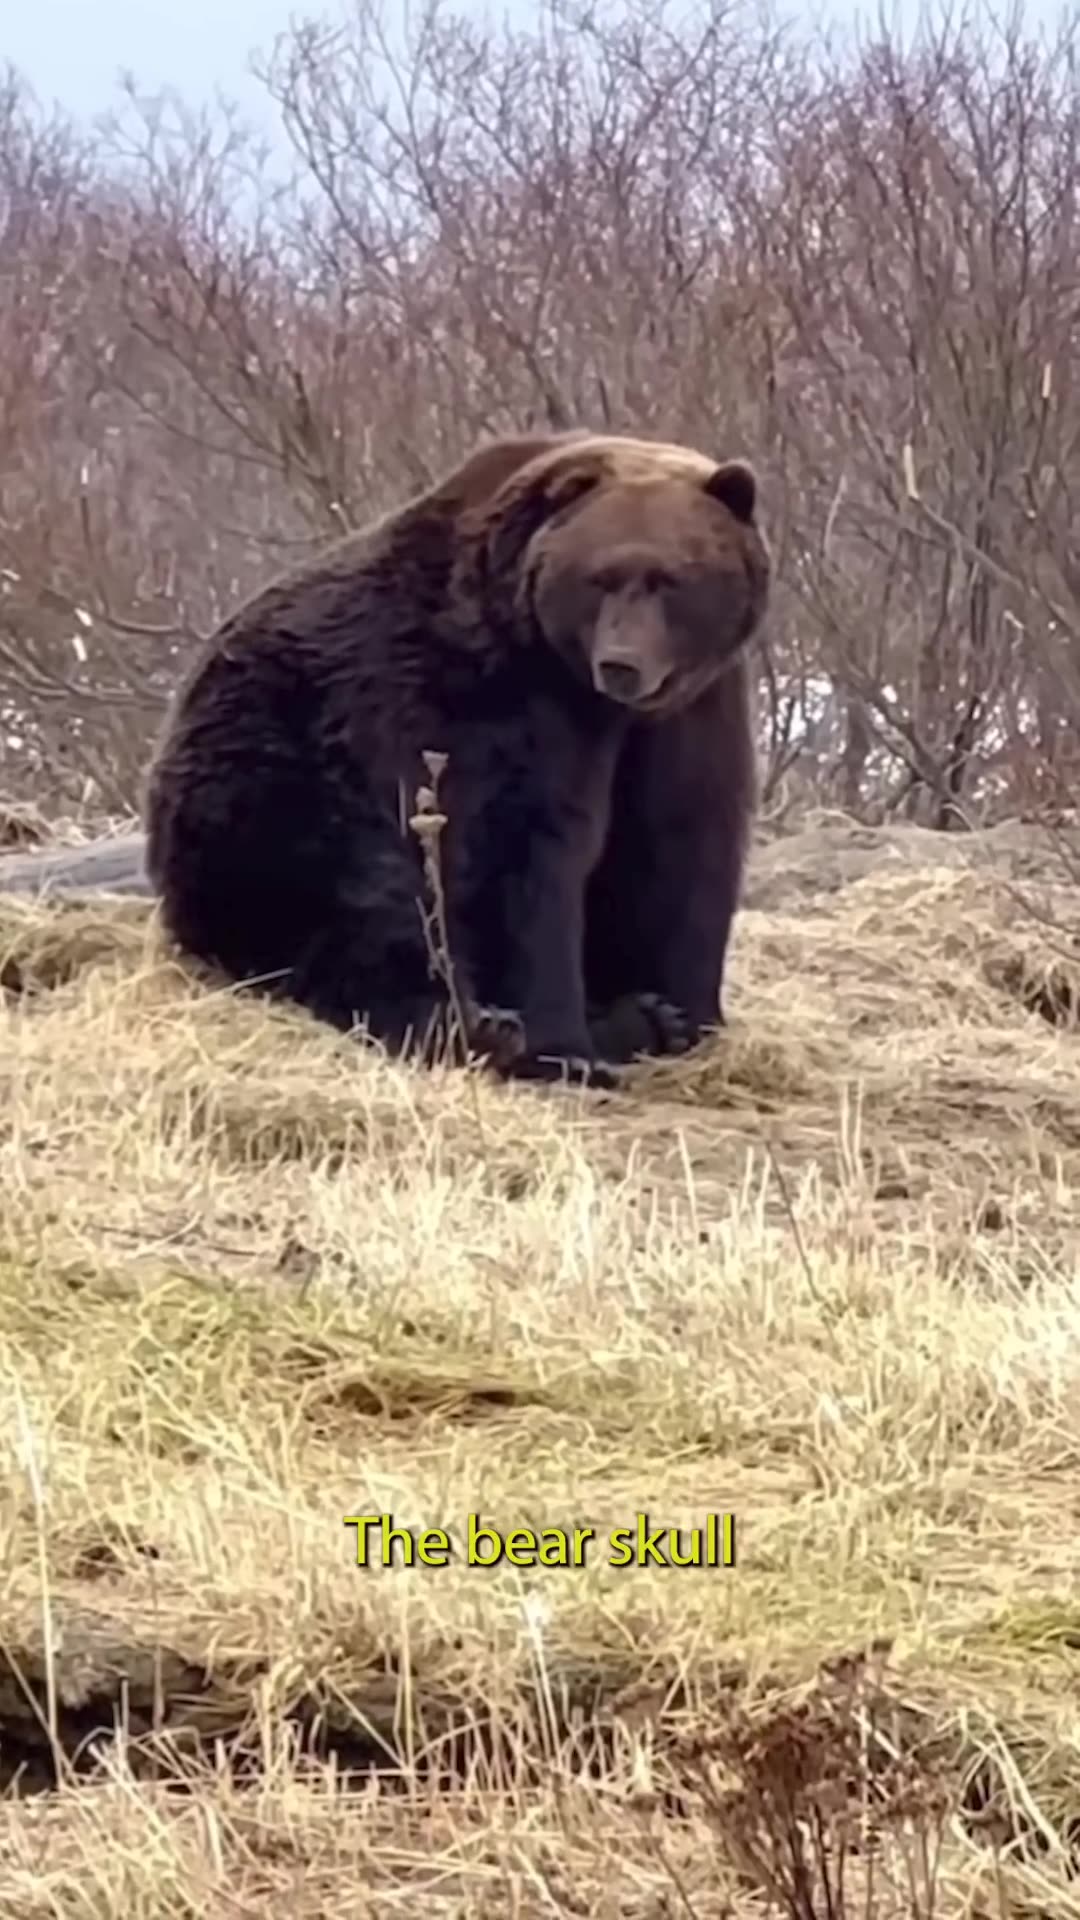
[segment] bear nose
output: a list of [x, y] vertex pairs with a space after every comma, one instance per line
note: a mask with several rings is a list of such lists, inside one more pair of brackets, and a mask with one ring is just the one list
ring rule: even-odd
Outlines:
[[638, 666], [631, 662], [618, 660], [599, 661], [596, 676], [600, 690], [614, 698], [631, 702], [641, 693], [642, 677]]

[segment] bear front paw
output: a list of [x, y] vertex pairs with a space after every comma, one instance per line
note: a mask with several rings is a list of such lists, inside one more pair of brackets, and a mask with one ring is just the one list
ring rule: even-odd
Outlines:
[[520, 1016], [513, 1010], [496, 1007], [475, 1007], [469, 1008], [469, 1045], [472, 1052], [481, 1057], [498, 1072], [507, 1073], [525, 1052], [525, 1030]]
[[655, 993], [636, 993], [624, 996], [591, 1021], [591, 1033], [598, 1052], [610, 1059], [626, 1063], [640, 1055], [675, 1056], [685, 1053], [696, 1041], [699, 1031], [680, 1006]]

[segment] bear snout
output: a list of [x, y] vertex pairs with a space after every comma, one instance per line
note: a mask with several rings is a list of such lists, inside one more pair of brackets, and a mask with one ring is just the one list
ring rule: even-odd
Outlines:
[[661, 610], [647, 598], [630, 600], [625, 596], [611, 596], [602, 607], [590, 649], [593, 684], [603, 695], [632, 707], [653, 699], [670, 678], [675, 663]]
[[643, 685], [644, 676], [639, 665], [632, 660], [609, 658], [594, 662], [593, 678], [597, 689], [609, 697], [632, 704], [641, 698], [647, 690]]
[[631, 656], [610, 654], [594, 659], [592, 669], [593, 682], [596, 689], [607, 697], [629, 706], [638, 706], [653, 701], [672, 679], [672, 668], [667, 662], [651, 659], [642, 660]]

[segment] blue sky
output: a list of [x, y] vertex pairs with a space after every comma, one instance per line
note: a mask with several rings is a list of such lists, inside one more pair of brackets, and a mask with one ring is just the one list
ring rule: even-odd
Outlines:
[[117, 103], [119, 71], [130, 69], [140, 90], [151, 93], [170, 85], [192, 103], [213, 100], [216, 89], [233, 99], [247, 116], [265, 125], [271, 113], [259, 84], [247, 72], [254, 51], [270, 51], [276, 34], [287, 30], [291, 14], [338, 17], [339, 4], [297, 4], [295, 0], [23, 0], [18, 6], [11, 0], [0, 37], [0, 53], [21, 71], [45, 106], [56, 102], [81, 116], [91, 117]]

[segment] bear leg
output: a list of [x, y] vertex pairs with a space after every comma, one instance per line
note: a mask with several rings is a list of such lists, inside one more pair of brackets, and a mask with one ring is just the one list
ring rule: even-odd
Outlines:
[[471, 957], [480, 998], [519, 1010], [526, 1046], [508, 1068], [513, 1078], [612, 1087], [618, 1083], [610, 1065], [597, 1053], [587, 1014], [583, 959], [587, 876], [603, 844], [618, 739], [608, 715], [591, 701], [575, 703], [560, 686], [559, 699], [535, 697], [499, 739], [494, 773], [473, 773], [471, 787], [483, 800], [462, 819], [463, 808], [452, 798], [448, 811], [459, 830], [457, 862], [450, 862], [450, 921], [461, 928], [460, 945]]
[[565, 1081], [601, 1089], [618, 1085], [616, 1073], [598, 1053], [588, 1019], [582, 961], [584, 926], [585, 871], [573, 848], [542, 849], [533, 854], [528, 887], [540, 910], [522, 918], [512, 990], [504, 996], [520, 1008], [527, 1046], [511, 1067], [512, 1077], [544, 1082]]
[[658, 1020], [648, 1051], [680, 1050], [724, 1024], [722, 1005], [724, 969], [739, 894], [754, 793], [753, 741], [747, 718], [744, 670], [739, 665], [688, 711], [634, 729], [625, 742], [616, 773], [608, 838], [590, 880], [586, 903], [585, 968], [589, 1000], [604, 1019], [628, 996], [637, 1000], [641, 1020], [649, 1019], [645, 1002], [658, 1000], [673, 1011]]

